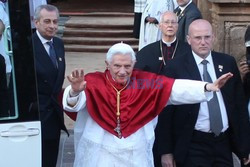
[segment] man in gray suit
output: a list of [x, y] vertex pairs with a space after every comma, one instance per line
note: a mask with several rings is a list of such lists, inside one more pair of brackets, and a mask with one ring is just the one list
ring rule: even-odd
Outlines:
[[177, 37], [179, 40], [187, 42], [186, 37], [186, 36], [188, 33], [188, 28], [191, 23], [195, 20], [197, 19], [201, 19], [202, 17], [201, 13], [197, 7], [192, 1], [193, 0], [177, 0], [178, 5], [180, 5], [173, 11], [177, 14], [178, 18], [179, 27], [177, 33]]

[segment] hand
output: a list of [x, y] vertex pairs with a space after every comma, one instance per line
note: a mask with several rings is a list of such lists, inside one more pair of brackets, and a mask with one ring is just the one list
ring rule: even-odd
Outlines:
[[161, 156], [161, 161], [162, 167], [176, 167], [176, 165], [172, 154], [165, 154]]
[[72, 96], [77, 95], [86, 88], [86, 81], [84, 79], [84, 70], [82, 69], [77, 69], [72, 71], [71, 75], [67, 76], [67, 80], [68, 79], [70, 83], [72, 88], [70, 93]]
[[152, 17], [148, 17], [150, 16], [146, 17], [146, 22], [157, 24], [158, 24], [158, 20], [156, 18]]
[[242, 79], [243, 79], [245, 75], [249, 72], [250, 72], [250, 68], [246, 61], [246, 60], [242, 61], [241, 61], [239, 65], [239, 69]]
[[250, 164], [250, 153], [248, 157], [249, 158], [243, 158], [243, 162], [245, 166], [246, 165]]
[[223, 87], [228, 80], [229, 79], [233, 76], [233, 74], [229, 72], [230, 73], [227, 73], [218, 78], [214, 83], [208, 83], [206, 87], [207, 91], [219, 91], [220, 88]]

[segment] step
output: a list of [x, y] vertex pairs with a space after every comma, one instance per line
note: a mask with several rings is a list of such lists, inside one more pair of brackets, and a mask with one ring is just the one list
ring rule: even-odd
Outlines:
[[66, 37], [74, 36], [81, 37], [114, 37], [120, 38], [121, 37], [127, 37], [132, 38], [133, 36], [133, 30], [119, 30], [121, 29], [115, 30], [105, 29], [99, 30], [87, 28], [86, 29], [80, 28], [82, 29], [69, 28], [65, 28], [64, 31], [63, 36]]
[[108, 17], [106, 16], [113, 17], [126, 17], [124, 16], [130, 17], [134, 17], [134, 13], [117, 12], [88, 12], [90, 13], [82, 12], [60, 12], [60, 15], [63, 16], [84, 16], [99, 17]]
[[112, 24], [114, 25], [109, 24], [105, 24], [95, 23], [91, 24], [93, 23], [87, 24], [86, 22], [86, 24], [70, 23], [66, 23], [65, 26], [65, 28], [89, 28], [104, 29], [133, 29], [133, 25], [132, 24], [130, 25], [118, 25]]
[[138, 45], [138, 39], [132, 38], [110, 38], [92, 37], [63, 37], [64, 44], [76, 44], [93, 45], [111, 45], [115, 43], [118, 43], [122, 41], [125, 43], [132, 45]]
[[112, 29], [115, 28], [122, 29], [120, 28], [127, 29], [133, 29], [133, 18], [129, 17], [125, 17], [121, 18], [117, 17], [97, 17], [99, 18], [93, 17], [71, 17], [65, 24], [65, 28], [94, 28], [99, 29], [104, 28], [108, 28]]
[[[107, 53], [108, 49], [113, 45], [102, 46], [102, 45], [97, 46], [87, 45], [65, 45], [65, 51], [68, 52], [98, 52]], [[135, 50], [133, 51], [138, 51], [138, 45], [131, 45], [131, 47]]]

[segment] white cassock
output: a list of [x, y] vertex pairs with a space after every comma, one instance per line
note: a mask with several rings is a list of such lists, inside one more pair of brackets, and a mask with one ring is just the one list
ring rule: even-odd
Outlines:
[[46, 5], [47, 4], [47, 0], [29, 0], [30, 17], [31, 23], [31, 28], [33, 29], [35, 28], [34, 19], [35, 10], [38, 6], [42, 5]]
[[[154, 167], [152, 149], [155, 137], [154, 130], [157, 123], [157, 117], [126, 138], [121, 138], [121, 139], [106, 131], [93, 120], [88, 113], [86, 105], [86, 97], [84, 92], [81, 92], [78, 97], [69, 97], [69, 92], [72, 86], [68, 86], [64, 91], [63, 102], [63, 106], [66, 111], [73, 112], [78, 112], [77, 119], [75, 123], [74, 132], [75, 156], [74, 167]], [[210, 100], [213, 96], [213, 92], [204, 92], [205, 83], [200, 81], [182, 80], [177, 79], [174, 83], [168, 103], [169, 104], [192, 104]], [[77, 101], [76, 105], [73, 108], [68, 105], [67, 101]]]
[[175, 6], [173, 0], [147, 0], [144, 10], [142, 14], [140, 30], [139, 45], [139, 50], [141, 49], [145, 46], [149, 44], [157, 41], [161, 39], [161, 32], [159, 28], [158, 29], [158, 24], [149, 23], [148, 21], [146, 24], [145, 20], [147, 16], [156, 18], [160, 23], [160, 18], [163, 13], [167, 11], [173, 11]]

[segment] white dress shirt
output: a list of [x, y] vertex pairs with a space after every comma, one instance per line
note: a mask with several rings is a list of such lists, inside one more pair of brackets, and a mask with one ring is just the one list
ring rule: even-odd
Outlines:
[[[200, 104], [200, 108], [197, 121], [195, 127], [195, 129], [200, 131], [207, 132], [211, 132], [210, 128], [209, 113], [208, 109], [207, 102], [201, 102]], [[221, 113], [223, 125], [222, 133], [223, 132], [228, 128], [228, 119], [224, 102], [221, 92], [219, 91], [220, 92], [216, 92], [218, 98], [220, 110], [221, 110]], [[209, 55], [206, 59], [208, 61], [207, 68], [208, 71], [213, 82], [217, 79], [213, 62], [211, 54], [211, 51]], [[202, 79], [203, 73], [203, 64], [200, 63], [205, 59], [203, 59], [197, 55], [193, 52], [193, 55], [197, 65], [198, 66], [201, 77]]]
[[[49, 42], [48, 40], [42, 37], [40, 33], [36, 30], [36, 32], [39, 38], [45, 49], [49, 56], [49, 48], [50, 46], [46, 43]], [[52, 40], [51, 40], [52, 42], [54, 41]]]
[[192, 0], [190, 0], [186, 5], [182, 7], [180, 5], [179, 7], [181, 10], [181, 14], [183, 12], [188, 5], [192, 3]]

